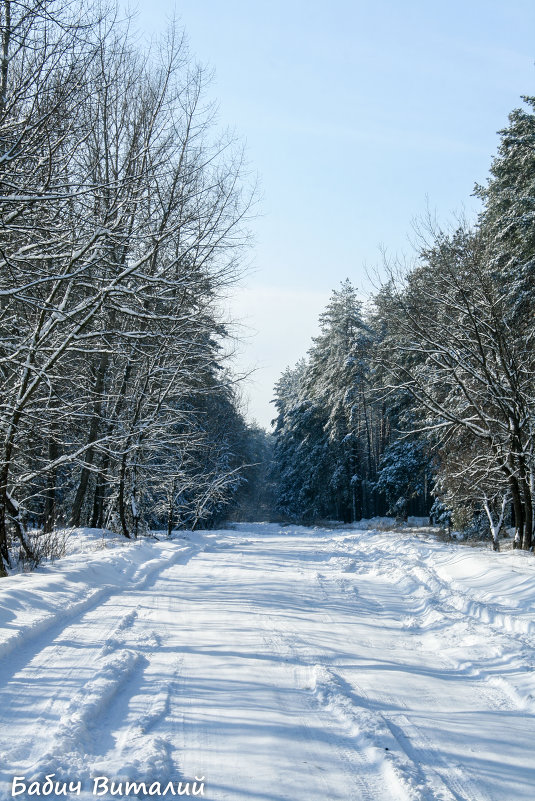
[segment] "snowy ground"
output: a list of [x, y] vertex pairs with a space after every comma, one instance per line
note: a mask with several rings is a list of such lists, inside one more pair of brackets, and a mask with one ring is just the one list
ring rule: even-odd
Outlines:
[[436, 542], [428, 536], [343, 529], [325, 530], [255, 524], [168, 542], [148, 542], [76, 553], [32, 574], [12, 576], [0, 582], [0, 799], [10, 799], [13, 775], [42, 790], [46, 774], [55, 773], [54, 781], [81, 781], [82, 793], [66, 797], [94, 798], [92, 778], [103, 775], [124, 791], [126, 779], [175, 785], [204, 777], [204, 798], [219, 801], [534, 801], [535, 773], [532, 754], [535, 741], [535, 558], [519, 551], [503, 553]]

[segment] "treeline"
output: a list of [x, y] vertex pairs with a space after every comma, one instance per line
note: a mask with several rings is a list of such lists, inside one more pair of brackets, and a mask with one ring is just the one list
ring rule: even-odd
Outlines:
[[57, 524], [110, 526], [133, 538], [145, 526], [211, 525], [232, 498], [239, 484], [247, 432], [236, 401], [235, 383], [226, 370], [222, 347], [228, 334], [218, 309], [221, 293], [237, 278], [247, 237], [245, 222], [252, 199], [244, 180], [242, 158], [228, 139], [213, 130], [213, 110], [205, 100], [205, 72], [191, 61], [183, 35], [174, 28], [148, 52], [139, 47], [118, 17], [69, 0], [2, 0], [0, 7], [2, 38], [0, 69], [0, 424], [2, 439], [0, 462], [0, 573], [5, 571], [13, 557], [13, 541], [30, 560], [37, 555], [27, 528], [49, 531]]
[[281, 513], [304, 520], [325, 517], [349, 521], [385, 512], [399, 514], [433, 512], [463, 528], [484, 519], [497, 547], [500, 528], [505, 522], [515, 525], [515, 546], [530, 549], [533, 535], [535, 392], [535, 98], [523, 98], [527, 107], [511, 113], [486, 185], [475, 187], [483, 205], [475, 225], [459, 224], [455, 231], [443, 231], [430, 220], [422, 227], [419, 252], [412, 266], [386, 265], [387, 279], [364, 311], [349, 281], [336, 291], [320, 320], [321, 333], [314, 341], [307, 358], [283, 375], [276, 387], [275, 457], [280, 480], [277, 505]]
[[348, 279], [334, 292], [326, 309], [320, 317], [320, 334], [314, 341], [306, 359], [284, 373], [275, 388], [276, 419], [274, 456], [277, 476], [277, 507], [280, 514], [306, 521], [328, 518], [350, 522], [363, 518], [390, 513], [405, 517], [409, 514], [427, 514], [430, 502], [429, 453], [421, 439], [416, 434], [401, 440], [399, 432], [412, 413], [408, 394], [399, 392], [392, 398], [377, 390], [384, 385], [385, 374], [378, 360], [378, 346], [385, 328], [371, 311], [364, 312], [356, 290]]

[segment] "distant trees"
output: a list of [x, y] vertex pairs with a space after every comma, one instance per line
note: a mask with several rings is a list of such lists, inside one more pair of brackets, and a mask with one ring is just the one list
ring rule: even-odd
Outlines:
[[231, 519], [241, 521], [268, 521], [273, 518], [275, 503], [275, 494], [276, 480], [273, 474], [273, 456], [274, 440], [273, 435], [253, 423], [241, 438], [243, 444], [242, 457], [244, 465], [240, 473], [240, 485], [235, 496], [231, 513]]
[[[334, 293], [325, 311], [320, 317], [320, 334], [313, 342], [306, 361], [300, 362], [294, 370], [287, 370], [275, 388], [275, 403], [278, 413], [275, 431], [275, 458], [279, 484], [278, 506], [281, 513], [296, 518], [311, 519], [323, 517], [352, 521], [387, 510], [391, 504], [391, 485], [386, 478], [387, 463], [381, 461], [387, 445], [395, 436], [392, 426], [394, 414], [378, 390], [377, 369], [374, 357], [381, 335], [370, 316], [366, 322], [356, 289], [346, 280]], [[416, 494], [409, 483], [403, 509]], [[401, 487], [395, 501], [402, 495]]]
[[327, 484], [332, 465], [324, 429], [325, 414], [316, 401], [305, 394], [305, 386], [307, 363], [301, 360], [294, 369], [287, 369], [275, 387], [275, 407], [278, 412], [275, 425], [274, 468], [277, 490], [276, 508], [279, 513], [291, 519], [313, 519], [327, 514], [330, 498]]
[[364, 324], [361, 305], [354, 287], [347, 279], [337, 291], [333, 291], [331, 299], [325, 310], [320, 316], [320, 333], [310, 350], [304, 390], [323, 416], [323, 435], [331, 466], [329, 474], [322, 477], [322, 483], [329, 488], [330, 501], [336, 518], [350, 521], [361, 516], [366, 503], [365, 485], [370, 479], [370, 463], [365, 457], [369, 453], [372, 435], [370, 415], [367, 400], [367, 378], [371, 333]]
[[205, 75], [191, 64], [183, 36], [174, 29], [150, 57], [134, 48], [126, 25], [67, 1], [1, 0], [2, 44], [0, 67], [0, 424], [3, 444], [0, 465], [0, 554], [3, 567], [10, 563], [9, 544], [13, 533], [31, 558], [31, 544], [25, 532], [26, 520], [50, 530], [56, 520], [87, 525], [116, 524], [125, 536], [136, 536], [149, 510], [159, 508], [167, 498], [167, 520], [205, 525], [235, 492], [240, 463], [236, 429], [245, 430], [222, 363], [221, 344], [226, 335], [215, 305], [219, 291], [235, 279], [247, 233], [243, 226], [252, 198], [243, 188], [241, 156], [228, 141], [212, 137], [211, 112], [203, 99]]

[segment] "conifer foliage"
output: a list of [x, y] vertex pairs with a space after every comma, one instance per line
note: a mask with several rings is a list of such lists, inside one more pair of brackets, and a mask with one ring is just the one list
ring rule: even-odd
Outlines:
[[280, 513], [299, 519], [331, 518], [348, 522], [388, 511], [406, 516], [410, 500], [418, 495], [418, 482], [424, 468], [420, 463], [408, 481], [398, 478], [394, 489], [391, 464], [383, 458], [386, 445], [396, 435], [392, 426], [395, 408], [386, 404], [377, 389], [377, 373], [374, 356], [380, 337], [371, 320], [365, 321], [361, 302], [351, 282], [347, 279], [332, 295], [330, 302], [320, 317], [320, 335], [314, 339], [307, 359], [300, 362], [295, 369], [285, 371], [275, 389], [278, 415], [275, 430], [275, 456], [279, 481], [278, 506]]

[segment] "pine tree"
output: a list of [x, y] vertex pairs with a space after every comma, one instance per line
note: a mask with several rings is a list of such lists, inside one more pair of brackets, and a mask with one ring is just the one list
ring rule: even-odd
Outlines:
[[522, 97], [528, 108], [514, 109], [509, 116], [509, 125], [500, 132], [501, 138], [498, 152], [491, 165], [490, 176], [486, 186], [476, 186], [476, 194], [484, 201], [484, 209], [480, 217], [479, 224], [488, 239], [489, 267], [501, 280], [509, 301], [511, 318], [519, 328], [519, 334], [532, 340], [533, 336], [532, 314], [535, 297], [535, 97]]

